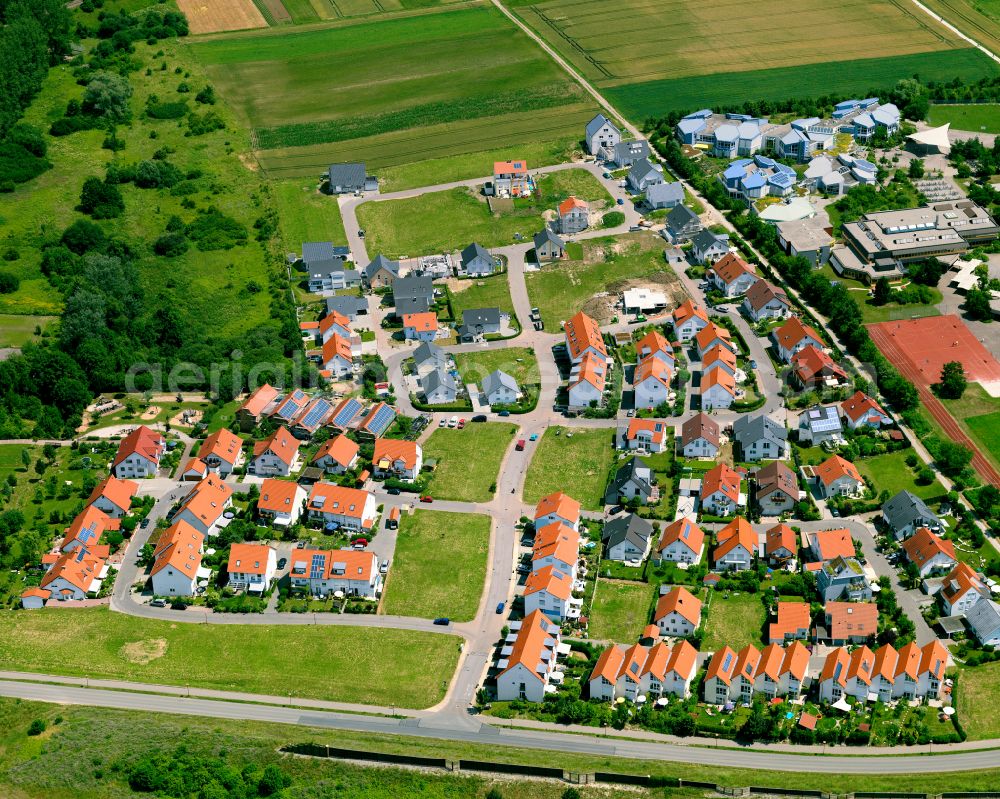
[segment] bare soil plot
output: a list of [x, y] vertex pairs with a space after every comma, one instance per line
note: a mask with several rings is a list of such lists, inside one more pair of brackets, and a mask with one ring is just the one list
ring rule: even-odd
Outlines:
[[[267, 27], [267, 22], [260, 11], [251, 0], [177, 0], [178, 6], [188, 19], [191, 34], [209, 33]], [[281, 0], [270, 0], [279, 6]]]

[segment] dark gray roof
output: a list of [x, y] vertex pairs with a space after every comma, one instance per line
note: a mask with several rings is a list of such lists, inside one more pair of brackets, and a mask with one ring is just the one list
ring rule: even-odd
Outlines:
[[474, 242], [462, 250], [461, 257], [463, 266], [477, 258], [484, 258], [492, 263], [492, 257], [489, 251], [477, 243]]
[[700, 222], [698, 215], [694, 213], [691, 209], [683, 205], [677, 205], [667, 214], [666, 221], [666, 225], [673, 230], [679, 230], [692, 222]]
[[923, 500], [907, 490], [902, 490], [886, 502], [882, 507], [882, 511], [888, 523], [895, 531], [915, 522], [931, 521], [939, 525], [941, 524], [939, 517], [933, 513]]
[[635, 182], [637, 182], [652, 174], [662, 177], [662, 175], [648, 159], [643, 158], [632, 165], [628, 177]]
[[801, 412], [799, 419], [799, 428], [809, 428], [813, 433], [835, 433], [843, 430], [837, 406], [830, 406], [814, 405]]
[[565, 243], [547, 227], [534, 236], [533, 240], [534, 246], [536, 250], [543, 246], [545, 243], [550, 242], [560, 248], [565, 248]]
[[504, 386], [514, 392], [520, 391], [518, 385], [515, 379], [510, 375], [498, 369], [486, 376], [482, 382], [482, 391], [488, 396], [495, 390]]
[[405, 297], [395, 301], [395, 314], [400, 317], [409, 314], [423, 313], [429, 311], [431, 307], [431, 303], [424, 297]]
[[595, 133], [605, 124], [609, 124], [617, 130], [616, 126], [611, 123], [609, 119], [602, 114], [598, 114], [586, 125], [586, 136], [588, 140]]
[[366, 176], [366, 168], [364, 162], [354, 162], [350, 163], [339, 163], [330, 165], [328, 171], [328, 175], [331, 186], [363, 187]]
[[489, 308], [469, 309], [463, 311], [463, 326], [468, 327], [491, 326], [499, 325], [501, 321], [501, 312], [498, 307]]
[[745, 450], [756, 441], [764, 439], [783, 446], [787, 440], [787, 432], [784, 426], [779, 424], [766, 415], [760, 415], [753, 417], [739, 416], [733, 425], [734, 438]]
[[613, 519], [604, 525], [602, 538], [608, 547], [614, 546], [626, 540], [630, 541], [636, 548], [641, 550], [645, 548], [653, 534], [653, 528], [650, 522], [635, 514], [630, 514]]
[[363, 298], [354, 296], [336, 296], [327, 299], [326, 306], [328, 314], [335, 311], [344, 315], [352, 319], [360, 313], [367, 313], [367, 300]]
[[647, 158], [650, 153], [649, 141], [642, 139], [622, 141], [614, 145], [614, 159], [616, 163], [622, 163], [623, 160], [634, 160], [640, 158]]
[[318, 261], [324, 261], [333, 259], [337, 254], [333, 245], [329, 242], [308, 242], [302, 244], [302, 261], [308, 265]]
[[347, 269], [345, 261], [338, 257], [329, 259], [325, 259], [312, 262], [308, 264], [310, 277], [323, 277], [334, 272], [345, 272], [345, 278], [349, 280], [354, 279], [360, 279], [360, 273], [353, 269]]
[[441, 386], [453, 392], [457, 392], [457, 385], [449, 372], [443, 369], [439, 368], [428, 373], [422, 380], [422, 387], [426, 395], [431, 394]]
[[649, 466], [638, 456], [634, 456], [618, 469], [610, 485], [609, 500], [616, 501], [621, 488], [631, 481], [636, 482], [643, 496], [648, 497], [652, 490], [652, 484], [639, 474], [640, 470], [651, 470]]
[[441, 348], [434, 344], [429, 342], [422, 342], [414, 351], [413, 357], [416, 364], [420, 365], [431, 360], [436, 363], [444, 364], [447, 359], [447, 355]]
[[392, 289], [393, 297], [398, 309], [398, 300], [422, 298], [432, 303], [434, 293], [432, 277], [427, 275], [415, 275], [411, 274], [394, 281]]
[[399, 274], [399, 262], [390, 260], [380, 253], [365, 267], [365, 274], [370, 280], [380, 269], [384, 269], [397, 277]]
[[695, 250], [705, 250], [716, 244], [720, 244], [728, 246], [728, 238], [716, 234], [710, 230], [706, 229], [697, 233], [692, 239]]
[[684, 188], [680, 182], [655, 184], [649, 187], [646, 192], [646, 197], [649, 202], [665, 202], [672, 201], [683, 202], [684, 196]]

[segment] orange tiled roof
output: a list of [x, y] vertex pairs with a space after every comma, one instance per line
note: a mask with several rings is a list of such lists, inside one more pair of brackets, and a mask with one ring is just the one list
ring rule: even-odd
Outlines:
[[606, 358], [607, 352], [599, 327], [593, 319], [581, 311], [565, 322], [564, 329], [567, 340], [570, 355], [573, 360], [577, 360], [586, 349], [591, 348]]
[[130, 480], [122, 480], [112, 476], [108, 476], [98, 483], [86, 502], [91, 505], [97, 498], [104, 497], [118, 507], [126, 511], [130, 508], [132, 498], [138, 493], [139, 484]]
[[672, 613], [676, 612], [695, 627], [700, 623], [702, 602], [683, 586], [677, 586], [659, 598], [654, 613], [654, 621], [658, 621]]
[[237, 573], [265, 575], [267, 568], [270, 554], [273, 550], [268, 546], [260, 544], [234, 543], [231, 547], [227, 567], [227, 571], [231, 573]]
[[313, 459], [314, 463], [328, 454], [334, 462], [346, 468], [352, 462], [359, 452], [359, 445], [345, 435], [341, 434], [325, 442], [320, 448]]
[[534, 610], [523, 619], [512, 648], [511, 654], [507, 658], [508, 664], [503, 673], [519, 665], [523, 665], [530, 673], [538, 675], [537, 671], [539, 664], [543, 662], [542, 656], [547, 646], [547, 642], [556, 640], [558, 633], [558, 628], [548, 620], [540, 610]]
[[702, 484], [701, 497], [706, 498], [718, 491], [734, 502], [738, 501], [741, 481], [740, 474], [726, 464], [719, 464], [704, 474]]
[[568, 600], [572, 593], [572, 581], [570, 577], [550, 566], [546, 566], [533, 572], [528, 576], [525, 586], [524, 595], [527, 596], [544, 590], [549, 594], [563, 601]]
[[818, 343], [822, 344], [822, 338], [818, 332], [810, 326], [805, 324], [797, 317], [792, 317], [781, 326], [772, 332], [779, 345], [786, 350], [790, 350], [797, 346], [805, 337], [810, 337]]
[[825, 610], [830, 638], [834, 640], [845, 640], [851, 637], [867, 637], [878, 633], [878, 609], [874, 603], [859, 603], [831, 601], [826, 603]]
[[696, 317], [708, 323], [708, 314], [704, 307], [688, 299], [675, 310], [672, 315], [673, 321], [675, 327], [679, 326], [683, 324], [692, 317]]
[[308, 498], [307, 506], [311, 511], [331, 513], [362, 519], [365, 507], [370, 494], [363, 490], [339, 486], [328, 483], [320, 482], [313, 485]]
[[221, 429], [208, 436], [199, 450], [198, 457], [204, 460], [212, 455], [227, 463], [235, 464], [242, 448], [243, 440], [226, 428]]
[[794, 556], [798, 549], [796, 533], [787, 524], [779, 523], [767, 530], [765, 536], [765, 554], [770, 555], [778, 550], [783, 548], [788, 550]]
[[157, 464], [164, 449], [163, 436], [144, 425], [140, 425], [125, 437], [120, 444], [112, 466], [113, 468], [134, 453], [142, 456]]
[[335, 333], [323, 344], [322, 351], [322, 360], [324, 364], [338, 356], [350, 363], [352, 360], [351, 346], [349, 340]]
[[404, 328], [413, 328], [418, 332], [431, 332], [437, 330], [438, 322], [436, 313], [432, 311], [404, 314], [402, 318]]
[[62, 578], [71, 585], [83, 592], [87, 592], [94, 580], [98, 578], [105, 562], [104, 558], [84, 549], [80, 549], [59, 555], [54, 563], [42, 578], [39, 585], [43, 590], [57, 579]]
[[871, 397], [858, 390], [854, 395], [843, 402], [840, 406], [844, 413], [855, 422], [865, 416], [876, 414], [888, 417], [883, 408]]
[[850, 532], [846, 529], [835, 529], [818, 531], [812, 533], [811, 549], [824, 561], [834, 560], [838, 557], [851, 558], [855, 557], [856, 549]]
[[275, 388], [265, 383], [252, 392], [239, 409], [254, 417], [258, 416], [279, 396], [279, 391]]
[[704, 532], [692, 521], [685, 516], [674, 521], [664, 529], [658, 548], [660, 552], [676, 541], [681, 541], [696, 554], [701, 551], [704, 541]]
[[186, 576], [193, 579], [196, 575], [202, 561], [201, 552], [204, 536], [184, 520], [179, 520], [161, 534], [154, 549], [154, 561], [151, 572], [154, 576], [169, 565]]
[[267, 452], [271, 452], [287, 465], [294, 463], [301, 442], [292, 435], [285, 426], [281, 426], [268, 437], [262, 441], [255, 443], [253, 452], [255, 458]]
[[833, 455], [822, 463], [814, 467], [814, 472], [824, 485], [829, 486], [836, 480], [846, 476], [851, 478], [859, 483], [864, 483], [861, 476], [854, 464], [837, 455]]
[[260, 496], [258, 500], [258, 509], [273, 513], [292, 512], [299, 484], [290, 481], [268, 478], [262, 481], [260, 488]]
[[937, 555], [942, 554], [954, 561], [956, 557], [953, 543], [936, 535], [925, 527], [917, 530], [917, 532], [903, 543], [903, 548], [911, 561], [921, 568]]
[[541, 499], [536, 507], [534, 519], [553, 514], [574, 524], [579, 521], [581, 508], [580, 503], [562, 491], [558, 491]]
[[194, 485], [191, 491], [183, 502], [181, 508], [187, 510], [208, 526], [215, 524], [225, 511], [227, 501], [231, 498], [233, 491], [225, 482], [214, 475], [210, 475]]
[[626, 440], [634, 440], [639, 432], [649, 432], [651, 443], [663, 444], [666, 437], [667, 430], [674, 429], [662, 420], [648, 419], [634, 417], [630, 419], [626, 435]]
[[421, 449], [416, 442], [403, 440], [380, 438], [375, 441], [374, 448], [373, 463], [378, 464], [385, 459], [393, 464], [397, 461], [402, 461], [405, 469], [415, 469]]
[[807, 635], [811, 624], [810, 604], [803, 602], [778, 601], [777, 606], [777, 618], [775, 622], [769, 624], [769, 639], [782, 642], [787, 634], [796, 634], [803, 629]]
[[587, 203], [576, 197], [570, 197], [559, 204], [558, 209], [559, 215], [563, 216], [569, 213], [575, 209], [581, 209], [585, 211], [588, 209]]

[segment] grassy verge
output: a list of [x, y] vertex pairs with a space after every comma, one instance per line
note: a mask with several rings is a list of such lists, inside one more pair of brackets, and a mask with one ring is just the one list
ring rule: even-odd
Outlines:
[[751, 644], [760, 648], [762, 628], [765, 618], [765, 610], [758, 595], [742, 593], [726, 595], [722, 592], [714, 592], [707, 607], [707, 618], [703, 617], [704, 632], [703, 651], [712, 651], [727, 645], [737, 652], [744, 647]]
[[599, 429], [570, 429], [550, 426], [545, 432], [538, 444], [527, 473], [524, 491], [524, 501], [534, 505], [540, 498], [561, 489], [580, 502], [585, 509], [596, 510], [603, 507], [603, 497], [614, 456], [612, 445], [612, 431]]
[[629, 645], [636, 642], [647, 623], [651, 597], [651, 590], [648, 584], [603, 579], [599, 581], [592, 605], [589, 629], [591, 639], [612, 641]]
[[502, 460], [516, 427], [512, 424], [500, 423], [468, 424], [463, 430], [441, 428], [434, 431], [424, 446], [424, 459], [436, 459], [437, 465], [428, 485], [428, 492], [437, 499], [473, 502], [489, 502], [495, 493], [495, 484]]
[[510, 315], [512, 320], [516, 318], [511, 297], [507, 273], [503, 273], [480, 279], [458, 280], [449, 281], [452, 297], [452, 306], [456, 320], [461, 320], [463, 310], [496, 307]]
[[[387, 583], [382, 609], [384, 613], [429, 618], [445, 616], [457, 621], [469, 621], [475, 616], [483, 590], [490, 533], [490, 518], [482, 515], [458, 514], [427, 510], [417, 510], [411, 515], [404, 516], [400, 525], [395, 554]], [[442, 669], [441, 675], [450, 674]]]
[[421, 708], [435, 704], [443, 695], [441, 680], [452, 673], [457, 661], [456, 638], [445, 635], [364, 627], [349, 627], [179, 624], [138, 618], [100, 608], [64, 610], [50, 609], [35, 613], [9, 612], [0, 613], [0, 663], [4, 669], [73, 675], [271, 694], [289, 691], [300, 697]]

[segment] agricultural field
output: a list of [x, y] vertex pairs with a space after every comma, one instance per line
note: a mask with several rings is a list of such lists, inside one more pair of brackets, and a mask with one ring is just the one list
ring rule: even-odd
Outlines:
[[[472, 620], [477, 612], [484, 585], [490, 537], [491, 518], [484, 515], [460, 514], [429, 510], [419, 510], [403, 517], [400, 523], [395, 554], [387, 581], [381, 608], [382, 613], [426, 618], [447, 617], [459, 622]], [[440, 676], [450, 675], [451, 670], [441, 670]]]
[[517, 233], [526, 241], [543, 228], [543, 219], [535, 209], [492, 212], [484, 197], [477, 194], [474, 189], [458, 187], [450, 190], [423, 194], [413, 198], [367, 202], [357, 207], [358, 222], [366, 233], [366, 244], [369, 254], [381, 253], [391, 258], [453, 252], [475, 241], [488, 248], [513, 244]]
[[486, 349], [477, 352], [453, 354], [463, 383], [478, 383], [487, 375], [498, 369], [510, 374], [521, 386], [541, 383], [538, 363], [533, 351], [527, 348], [512, 347], [500, 349]]
[[210, 3], [205, 0], [176, 0], [180, 11], [187, 17], [191, 35], [267, 27], [268, 22], [252, 0], [216, 0]]
[[928, 119], [929, 124], [937, 126], [949, 123], [953, 129], [975, 132], [1000, 133], [1000, 105], [994, 104], [958, 104], [954, 105], [932, 105]]
[[524, 488], [524, 502], [534, 505], [542, 497], [559, 490], [567, 492], [587, 510], [597, 510], [603, 507], [603, 500], [614, 455], [612, 445], [613, 431], [600, 429], [571, 429], [554, 426], [547, 428], [538, 444], [527, 473]]
[[[180, 624], [139, 618], [101, 608], [50, 609], [38, 613], [0, 612], [0, 667], [7, 669], [179, 685], [273, 694], [277, 685], [286, 686], [298, 697], [381, 704], [420, 708], [434, 705], [443, 695], [440, 679], [451, 675], [457, 660], [456, 638], [447, 635], [366, 627], [354, 627]], [[391, 668], [386, 664], [385, 651], [393, 653]], [[364, 681], [356, 680], [359, 673], [366, 674]]]
[[925, 6], [945, 19], [961, 31], [995, 53], [1000, 52], [1000, 2], [996, 0], [921, 0]]
[[[581, 127], [595, 108], [582, 92], [545, 54], [495, 9], [476, 6], [350, 25], [298, 30], [294, 28], [194, 42], [191, 46], [252, 135], [265, 170], [276, 176], [317, 176], [332, 160], [365, 160], [371, 170], [468, 153], [492, 151], [500, 147], [579, 139]], [[332, 84], [329, 75], [345, 76]]]
[[648, 583], [600, 579], [592, 603], [589, 627], [589, 637], [597, 641], [611, 641], [628, 645], [637, 641], [648, 622], [652, 596], [651, 587]]
[[673, 307], [683, 301], [685, 294], [677, 275], [664, 263], [662, 239], [648, 231], [620, 236], [583, 241], [582, 255], [569, 261], [547, 264], [541, 269], [524, 275], [532, 305], [539, 308], [546, 329], [559, 330], [560, 322], [583, 310], [602, 324], [607, 324], [617, 312], [614, 306], [620, 292], [631, 286], [648, 286], [668, 294], [668, 307]]
[[496, 492], [492, 489], [498, 477], [501, 461], [511, 442], [517, 426], [505, 423], [479, 423], [467, 425], [463, 430], [441, 428], [434, 431], [423, 447], [424, 459], [436, 459], [437, 465], [426, 490], [436, 499], [472, 502], [489, 502]]

